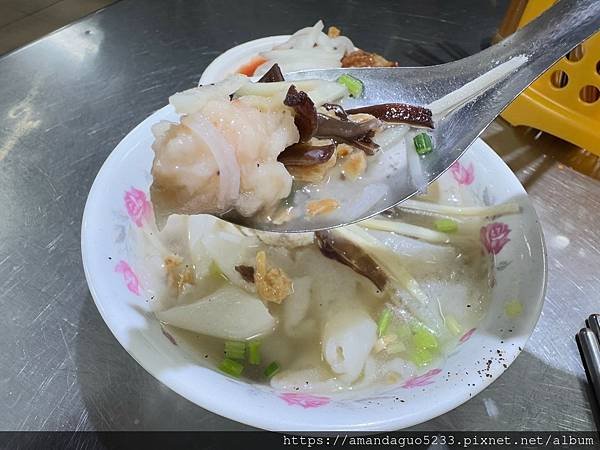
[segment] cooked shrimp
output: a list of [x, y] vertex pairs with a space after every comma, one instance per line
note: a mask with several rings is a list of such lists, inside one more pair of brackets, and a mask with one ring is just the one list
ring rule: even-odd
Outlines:
[[266, 112], [237, 100], [231, 101], [227, 100], [207, 100], [196, 112], [183, 116], [179, 124], [161, 123], [152, 128], [156, 138], [153, 146], [155, 157], [152, 170], [153, 182], [151, 193], [159, 226], [171, 214], [199, 214], [204, 213], [219, 214], [234, 208], [243, 215], [250, 216], [261, 210], [268, 210], [290, 194], [292, 182], [291, 177], [282, 164], [277, 161], [277, 156], [288, 146], [298, 141], [298, 132], [294, 124], [292, 113], [284, 109]]

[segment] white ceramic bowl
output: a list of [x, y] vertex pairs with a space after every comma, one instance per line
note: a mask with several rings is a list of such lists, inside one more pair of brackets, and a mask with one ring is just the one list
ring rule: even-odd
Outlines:
[[[153, 140], [150, 126], [160, 120], [177, 120], [177, 116], [168, 105], [150, 116], [131, 131], [111, 153], [95, 179], [86, 204], [82, 226], [82, 254], [86, 277], [94, 300], [103, 318], [119, 342], [143, 367], [164, 384], [191, 401], [220, 415], [260, 428], [285, 431], [356, 430], [364, 431], [400, 429], [420, 423], [442, 414], [463, 403], [493, 382], [517, 356], [535, 327], [542, 307], [546, 280], [546, 260], [542, 234], [536, 214], [521, 185], [503, 161], [482, 140], [477, 140], [456, 165], [441, 178], [447, 187], [465, 189], [483, 204], [494, 204], [508, 201], [519, 202], [522, 214], [501, 217], [483, 229], [481, 235], [486, 248], [495, 255], [495, 284], [491, 306], [486, 318], [477, 329], [469, 330], [461, 339], [461, 343], [442, 366], [383, 390], [366, 390], [347, 395], [310, 395], [292, 392], [279, 392], [269, 387], [232, 379], [195, 361], [163, 332], [150, 310], [136, 271], [129, 263], [133, 260], [128, 238], [130, 229], [141, 223], [142, 217], [151, 211], [147, 193], [151, 182], [150, 171], [153, 154], [150, 146]], [[215, 81], [245, 63], [258, 51], [268, 48], [286, 37], [273, 37], [250, 42], [226, 52], [212, 63], [201, 78], [203, 83]], [[508, 317], [505, 311], [506, 302], [519, 300], [525, 308], [518, 317]]]

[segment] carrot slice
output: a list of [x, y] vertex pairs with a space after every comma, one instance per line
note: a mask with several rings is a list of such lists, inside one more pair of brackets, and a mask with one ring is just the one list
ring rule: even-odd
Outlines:
[[265, 58], [258, 56], [256, 56], [249, 62], [242, 66], [237, 70], [238, 73], [243, 74], [247, 76], [252, 76], [258, 67], [263, 64], [266, 60]]

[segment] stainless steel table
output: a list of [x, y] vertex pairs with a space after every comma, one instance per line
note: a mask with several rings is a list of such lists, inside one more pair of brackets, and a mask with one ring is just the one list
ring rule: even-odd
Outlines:
[[[80, 221], [87, 192], [101, 164], [120, 139], [141, 120], [164, 104], [169, 93], [192, 86], [208, 63], [223, 50], [244, 41], [268, 35], [288, 33], [322, 18], [339, 26], [360, 46], [412, 65], [424, 51], [435, 52], [434, 42], [451, 41], [472, 54], [494, 33], [508, 1], [495, 0], [433, 1], [287, 1], [261, 0], [256, 2], [206, 1], [125, 0], [0, 59], [0, 343], [0, 430], [243, 429], [248, 428], [203, 410], [160, 385], [121, 348], [102, 321], [87, 290], [80, 259]], [[510, 369], [488, 389], [458, 409], [416, 428], [455, 430], [590, 430], [595, 428], [582, 367], [573, 338], [587, 314], [598, 311], [600, 244], [597, 228], [600, 217], [600, 183], [567, 168], [540, 152], [538, 140], [530, 150], [528, 140], [497, 122], [485, 135], [522, 179], [537, 207], [547, 236], [550, 270], [548, 296], [539, 325], [525, 350]]]

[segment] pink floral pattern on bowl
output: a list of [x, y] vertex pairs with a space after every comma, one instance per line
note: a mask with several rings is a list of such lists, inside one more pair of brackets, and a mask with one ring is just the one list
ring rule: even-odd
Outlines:
[[476, 330], [476, 328], [473, 328], [468, 331], [462, 336], [460, 337], [459, 342], [460, 344], [464, 343], [469, 340]]
[[499, 222], [493, 222], [481, 228], [480, 233], [481, 241], [488, 253], [496, 256], [510, 240], [508, 237], [511, 231], [507, 224]]
[[145, 220], [151, 216], [152, 208], [150, 203], [147, 199], [146, 194], [142, 191], [134, 187], [131, 188], [131, 189], [125, 192], [124, 197], [125, 207], [130, 218], [138, 227], [142, 227]]
[[413, 377], [408, 379], [403, 385], [402, 383], [402, 388], [409, 389], [426, 386], [435, 383], [432, 379], [439, 374], [442, 370], [438, 368], [432, 369], [422, 375]]
[[459, 185], [464, 186], [470, 185], [474, 182], [475, 178], [475, 171], [473, 163], [469, 161], [469, 163], [466, 167], [457, 161], [451, 166], [450, 170], [453, 177]]
[[300, 406], [306, 409], [311, 408], [315, 408], [329, 404], [331, 400], [329, 397], [310, 395], [312, 394], [298, 393], [283, 393], [278, 396], [290, 406]]
[[115, 272], [123, 274], [122, 275], [128, 290], [132, 293], [139, 296], [140, 295], [141, 287], [137, 276], [133, 270], [127, 262], [122, 259], [115, 267]]

